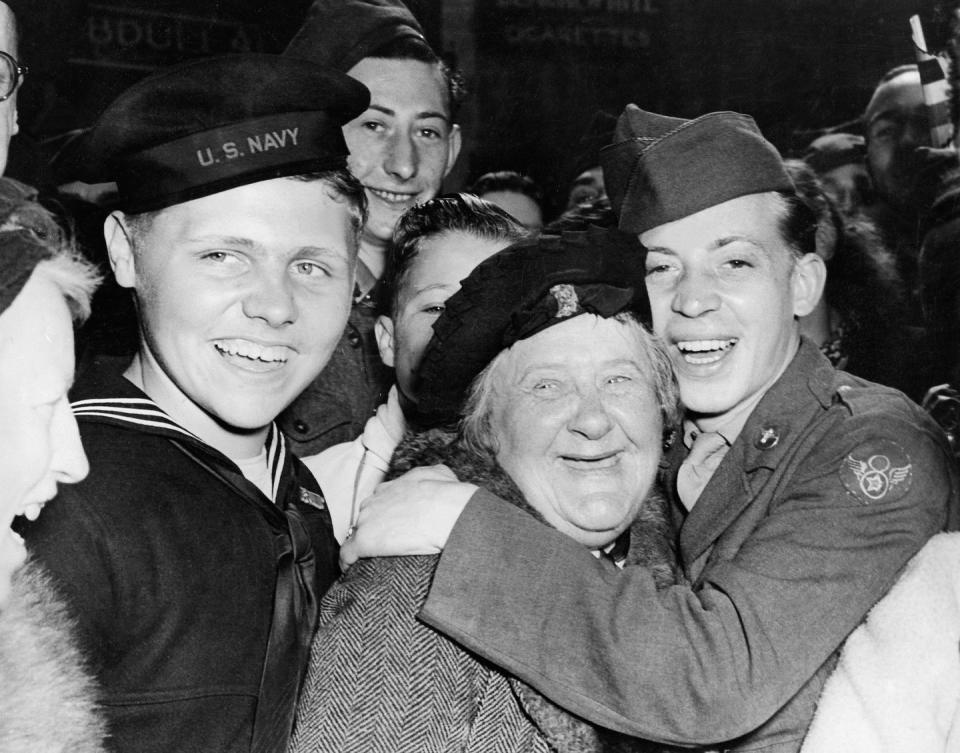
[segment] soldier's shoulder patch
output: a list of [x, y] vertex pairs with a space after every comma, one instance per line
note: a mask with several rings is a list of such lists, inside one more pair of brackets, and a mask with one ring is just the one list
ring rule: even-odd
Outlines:
[[907, 493], [912, 485], [913, 463], [908, 453], [896, 442], [891, 439], [878, 439], [867, 440], [851, 450], [843, 460], [839, 472], [840, 477], [848, 493], [864, 504], [876, 504], [894, 501]]

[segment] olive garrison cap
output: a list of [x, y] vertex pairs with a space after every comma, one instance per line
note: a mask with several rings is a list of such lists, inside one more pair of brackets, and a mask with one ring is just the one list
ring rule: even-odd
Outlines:
[[644, 252], [635, 236], [591, 226], [588, 230], [539, 237], [517, 242], [480, 263], [461, 284], [461, 289], [447, 300], [443, 313], [434, 324], [434, 332], [417, 373], [417, 422], [426, 427], [448, 423], [458, 418], [471, 382], [502, 350], [547, 328], [584, 312], [607, 317], [631, 310], [644, 325], [650, 327], [650, 308], [645, 286]]
[[607, 193], [618, 216], [620, 230], [638, 234], [741, 196], [757, 193], [794, 190], [779, 153], [762, 135], [751, 117], [733, 112], [714, 112], [689, 120], [649, 113], [630, 103], [618, 120], [613, 143], [602, 150], [600, 155]]
[[426, 41], [421, 26], [403, 2], [396, 0], [314, 0], [304, 22], [287, 47], [284, 54], [317, 62], [345, 72], [386, 45], [401, 39], [412, 38]]
[[345, 167], [348, 152], [341, 126], [363, 112], [369, 101], [369, 91], [360, 83], [342, 73], [306, 61], [266, 54], [244, 54], [202, 59], [167, 68], [135, 84], [106, 108], [92, 128], [78, 141], [72, 159], [78, 179], [91, 183], [116, 181], [119, 192], [119, 208], [132, 213], [155, 210], [261, 180]]

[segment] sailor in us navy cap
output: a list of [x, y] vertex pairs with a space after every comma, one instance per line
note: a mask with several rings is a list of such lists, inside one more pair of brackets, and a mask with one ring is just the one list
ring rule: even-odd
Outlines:
[[366, 216], [362, 186], [347, 172], [342, 126], [366, 108], [370, 94], [360, 82], [310, 62], [270, 55], [241, 55], [195, 61], [157, 73], [126, 91], [107, 108], [79, 146], [80, 180], [118, 182], [120, 205], [105, 221], [105, 237], [115, 277], [134, 294], [139, 324], [139, 349], [131, 361], [101, 359], [80, 377], [71, 396], [92, 469], [83, 485], [58, 499], [26, 536], [32, 552], [56, 575], [78, 619], [84, 646], [101, 681], [113, 751], [283, 751], [317, 615], [318, 597], [338, 574], [336, 542], [320, 488], [288, 449], [273, 420], [324, 367], [346, 323], [353, 291], [358, 237]]
[[[530, 517], [435, 470], [415, 469], [409, 478], [382, 485], [361, 511], [356, 532], [342, 551], [342, 557], [444, 551], [419, 619], [537, 688], [550, 699], [588, 721], [646, 740], [685, 747], [785, 753], [799, 750], [824, 683], [845, 639], [892, 584], [903, 567], [935, 532], [959, 525], [958, 477], [942, 433], [904, 394], [837, 371], [799, 331], [798, 320], [817, 303], [824, 283], [823, 263], [815, 253], [816, 223], [802, 204], [777, 152], [747, 115], [721, 111], [690, 120], [661, 116], [629, 105], [617, 125], [614, 143], [601, 152], [605, 181], [621, 230], [637, 235], [646, 252], [646, 281], [654, 330], [667, 344], [685, 410], [684, 430], [673, 441], [663, 473], [674, 498], [681, 569], [690, 583], [659, 592], [643, 566], [609, 577], [595, 560], [561, 538], [544, 536]], [[419, 536], [388, 536], [407, 518], [429, 522]], [[573, 462], [559, 453], [553, 458], [558, 472]], [[576, 436], [577, 424], [571, 419], [560, 435]]]

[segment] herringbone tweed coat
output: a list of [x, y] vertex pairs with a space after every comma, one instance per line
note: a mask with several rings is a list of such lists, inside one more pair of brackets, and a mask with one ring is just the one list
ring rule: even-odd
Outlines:
[[[289, 751], [296, 753], [326, 751], [348, 753], [459, 751], [473, 753], [545, 753], [549, 751], [649, 751], [661, 749], [598, 730], [563, 712], [526, 685], [512, 679], [416, 619], [430, 585], [438, 556], [412, 556], [358, 561], [321, 601], [321, 624], [315, 639]], [[514, 483], [490, 460], [470, 453], [448, 434], [436, 431], [408, 436], [394, 454], [390, 477], [416, 466], [444, 462], [463, 480], [476, 483], [536, 515], [523, 500]], [[677, 579], [671, 533], [660, 495], [650, 495], [632, 528], [629, 563], [651, 566], [661, 587]]]

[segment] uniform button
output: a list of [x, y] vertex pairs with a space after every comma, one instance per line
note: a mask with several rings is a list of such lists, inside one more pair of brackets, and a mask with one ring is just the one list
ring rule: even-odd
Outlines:
[[347, 339], [351, 346], [355, 348], [360, 347], [361, 339], [359, 334], [355, 332], [352, 332], [348, 335]]
[[307, 433], [309, 426], [302, 420], [296, 420], [293, 425], [294, 429], [299, 433]]
[[780, 437], [778, 430], [774, 427], [763, 427], [758, 434], [754, 444], [757, 449], [768, 450], [776, 446], [779, 442]]

